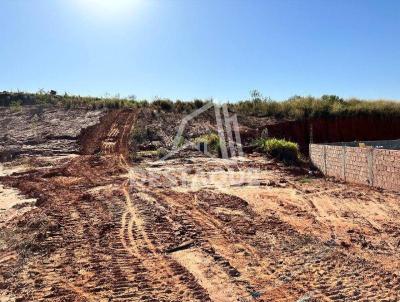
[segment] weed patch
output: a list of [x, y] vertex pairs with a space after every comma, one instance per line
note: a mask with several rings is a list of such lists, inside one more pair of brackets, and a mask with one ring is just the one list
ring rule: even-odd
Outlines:
[[271, 139], [261, 139], [257, 141], [257, 145], [263, 152], [288, 164], [298, 163], [300, 156], [298, 144], [282, 139], [277, 139], [273, 138]]

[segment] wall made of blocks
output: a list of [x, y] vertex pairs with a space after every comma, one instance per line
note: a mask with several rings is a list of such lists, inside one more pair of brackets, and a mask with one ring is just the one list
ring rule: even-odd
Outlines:
[[324, 175], [333, 177], [350, 182], [374, 186], [386, 189], [400, 191], [400, 150], [393, 150], [377, 149], [365, 147], [352, 147], [328, 145], [310, 144], [310, 158], [312, 162]]

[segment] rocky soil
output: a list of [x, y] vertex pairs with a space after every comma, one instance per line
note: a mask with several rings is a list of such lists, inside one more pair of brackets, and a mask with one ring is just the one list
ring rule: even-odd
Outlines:
[[74, 109], [66, 110], [58, 108], [33, 106], [24, 106], [18, 109], [0, 108], [0, 162], [14, 158], [18, 155], [22, 154], [27, 155], [49, 155], [78, 153], [81, 148], [77, 141], [82, 129], [99, 123], [101, 117], [105, 112], [101, 110], [94, 110]]

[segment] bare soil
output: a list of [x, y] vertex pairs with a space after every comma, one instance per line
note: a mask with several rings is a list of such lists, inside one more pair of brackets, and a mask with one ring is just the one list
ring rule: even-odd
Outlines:
[[72, 109], [66, 110], [54, 107], [44, 106], [24, 106], [18, 109], [0, 108], [0, 162], [4, 161], [9, 153], [14, 159], [14, 155], [52, 155], [80, 153], [80, 146], [78, 139], [82, 129], [99, 123], [100, 117], [104, 114], [103, 110]]
[[124, 110], [107, 113], [99, 124], [83, 131], [79, 141], [82, 152], [77, 156], [50, 159], [39, 157], [23, 163], [30, 168], [0, 178], [3, 187], [18, 189], [24, 197], [38, 199], [34, 207], [14, 209], [13, 219], [0, 220], [0, 301], [314, 301], [400, 301], [400, 257], [398, 250], [400, 243], [400, 197], [398, 193], [345, 184], [308, 175], [303, 169], [289, 168], [257, 155], [228, 160], [202, 157], [187, 157], [164, 161], [147, 160], [132, 164], [128, 162], [129, 134], [132, 128], [139, 127], [137, 111]]

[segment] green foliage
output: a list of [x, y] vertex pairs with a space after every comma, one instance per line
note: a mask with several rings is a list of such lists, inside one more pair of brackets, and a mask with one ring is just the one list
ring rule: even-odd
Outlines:
[[10, 106], [11, 110], [15, 112], [18, 111], [22, 110], [21, 109], [21, 103], [23, 102], [19, 101], [11, 101]]
[[65, 94], [62, 96], [56, 95], [54, 90], [47, 93], [41, 90], [37, 93], [21, 93], [23, 92], [12, 93], [6, 92], [0, 93], [0, 106], [11, 107], [17, 100], [21, 106], [30, 105], [37, 105], [46, 106], [48, 105], [64, 107], [68, 109], [79, 108], [90, 109], [113, 108], [119, 108], [140, 107], [146, 104], [145, 103], [127, 99], [113, 98], [84, 97], [78, 96], [72, 96]]
[[161, 109], [163, 111], [171, 111], [173, 109], [174, 105], [172, 101], [167, 99], [156, 99], [152, 104], [157, 108]]
[[252, 91], [251, 100], [241, 101], [235, 104], [229, 104], [230, 110], [241, 114], [262, 117], [284, 118], [297, 120], [310, 118], [327, 117], [339, 117], [365, 115], [386, 116], [400, 116], [400, 102], [380, 100], [372, 101], [363, 101], [356, 99], [345, 100], [335, 95], [325, 95], [320, 98], [295, 96], [285, 101], [279, 102], [264, 98], [257, 92]]
[[[324, 95], [320, 98], [310, 97], [294, 96], [284, 101], [279, 102], [263, 96], [259, 91], [253, 90], [249, 99], [227, 104], [230, 111], [245, 115], [283, 119], [299, 120], [303, 119], [323, 117], [341, 117], [367, 115], [371, 116], [390, 117], [396, 116], [400, 118], [400, 102], [382, 100], [368, 101], [364, 101], [357, 99], [350, 99], [346, 100], [334, 95]], [[148, 107], [167, 112], [190, 113], [213, 101], [211, 100], [202, 100], [196, 99], [192, 101], [184, 101], [178, 100], [174, 102], [168, 99], [157, 99], [151, 103], [146, 100], [138, 100], [133, 96], [126, 98], [121, 98], [118, 96], [101, 98], [97, 97], [88, 97], [76, 96], [65, 94], [57, 96], [56, 91], [45, 92], [42, 88], [38, 93], [6, 92], [0, 93], [0, 106], [4, 106], [9, 107], [19, 102], [21, 106], [29, 105], [56, 106], [64, 107], [68, 109], [79, 108], [90, 109], [92, 110], [106, 108], [139, 108]]]
[[195, 143], [200, 145], [202, 146], [206, 145], [207, 146], [207, 150], [213, 152], [218, 152], [220, 149], [220, 138], [218, 134], [216, 133], [208, 133], [195, 138]]
[[149, 134], [148, 129], [147, 129], [143, 127], [135, 127], [131, 133], [131, 138], [135, 143], [140, 144], [144, 142], [149, 139]]
[[293, 163], [297, 163], [299, 160], [299, 154], [300, 156], [298, 144], [282, 139], [277, 139], [273, 138], [271, 139], [259, 139], [257, 142], [258, 147], [264, 152], [268, 154], [273, 157], [277, 158], [282, 161], [289, 164]]
[[163, 111], [171, 111], [174, 106], [172, 102], [173, 101], [167, 100], [157, 100], [153, 102], [153, 106], [154, 106], [159, 109]]
[[199, 109], [203, 107], [203, 106], [207, 104], [207, 101], [204, 101], [197, 99], [193, 101], [193, 106], [194, 104], [195, 109]]

